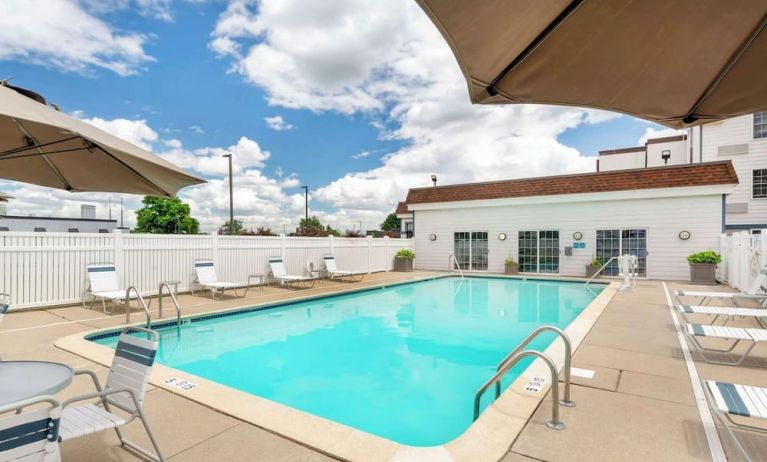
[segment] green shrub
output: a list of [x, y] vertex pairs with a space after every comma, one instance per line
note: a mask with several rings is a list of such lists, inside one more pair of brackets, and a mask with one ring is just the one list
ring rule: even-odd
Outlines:
[[504, 262], [507, 265], [511, 265], [516, 264], [516, 262], [513, 258], [509, 257], [510, 258], [506, 258]]
[[717, 264], [721, 262], [721, 255], [712, 250], [708, 250], [690, 254], [687, 258], [688, 262], [694, 264]]
[[605, 261], [603, 257], [593, 256], [591, 261], [588, 266], [601, 268], [605, 263]]
[[415, 253], [413, 250], [407, 249], [400, 249], [395, 255], [396, 260], [397, 259], [409, 259], [411, 260], [415, 258]]

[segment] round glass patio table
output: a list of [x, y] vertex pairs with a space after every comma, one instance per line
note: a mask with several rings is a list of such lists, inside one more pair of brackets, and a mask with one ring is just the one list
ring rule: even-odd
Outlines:
[[41, 361], [0, 361], [0, 406], [17, 402], [42, 395], [52, 395], [64, 389], [71, 383], [74, 373], [72, 368], [64, 364]]

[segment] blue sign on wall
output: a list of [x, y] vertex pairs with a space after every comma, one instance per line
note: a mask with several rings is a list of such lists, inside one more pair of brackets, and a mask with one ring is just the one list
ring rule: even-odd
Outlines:
[[585, 249], [586, 247], [586, 243], [584, 242], [577, 242], [573, 243], [573, 248], [578, 249]]

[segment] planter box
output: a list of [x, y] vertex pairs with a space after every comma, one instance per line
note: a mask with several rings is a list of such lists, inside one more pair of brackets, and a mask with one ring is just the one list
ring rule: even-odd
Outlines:
[[690, 263], [690, 282], [694, 284], [716, 285], [716, 264], [708, 263], [710, 264]]
[[393, 271], [402, 272], [413, 272], [413, 259], [405, 259], [395, 258], [394, 260]]
[[504, 267], [504, 274], [509, 275], [514, 275], [519, 274], [519, 266], [516, 262], [511, 264], [505, 264]]
[[586, 268], [586, 278], [590, 278], [594, 276], [599, 270], [602, 266], [592, 266], [588, 265], [584, 268]]

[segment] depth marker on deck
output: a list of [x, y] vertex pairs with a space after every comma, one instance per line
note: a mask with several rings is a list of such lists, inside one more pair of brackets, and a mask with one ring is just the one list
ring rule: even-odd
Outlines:
[[668, 308], [672, 318], [680, 345], [688, 371], [696, 402], [708, 443], [713, 462], [726, 462], [727, 458], [725, 454], [707, 402], [702, 387], [701, 381], [694, 363], [692, 359], [688, 345], [684, 335], [682, 332], [680, 323], [675, 311], [673, 303], [666, 283], [662, 281]]

